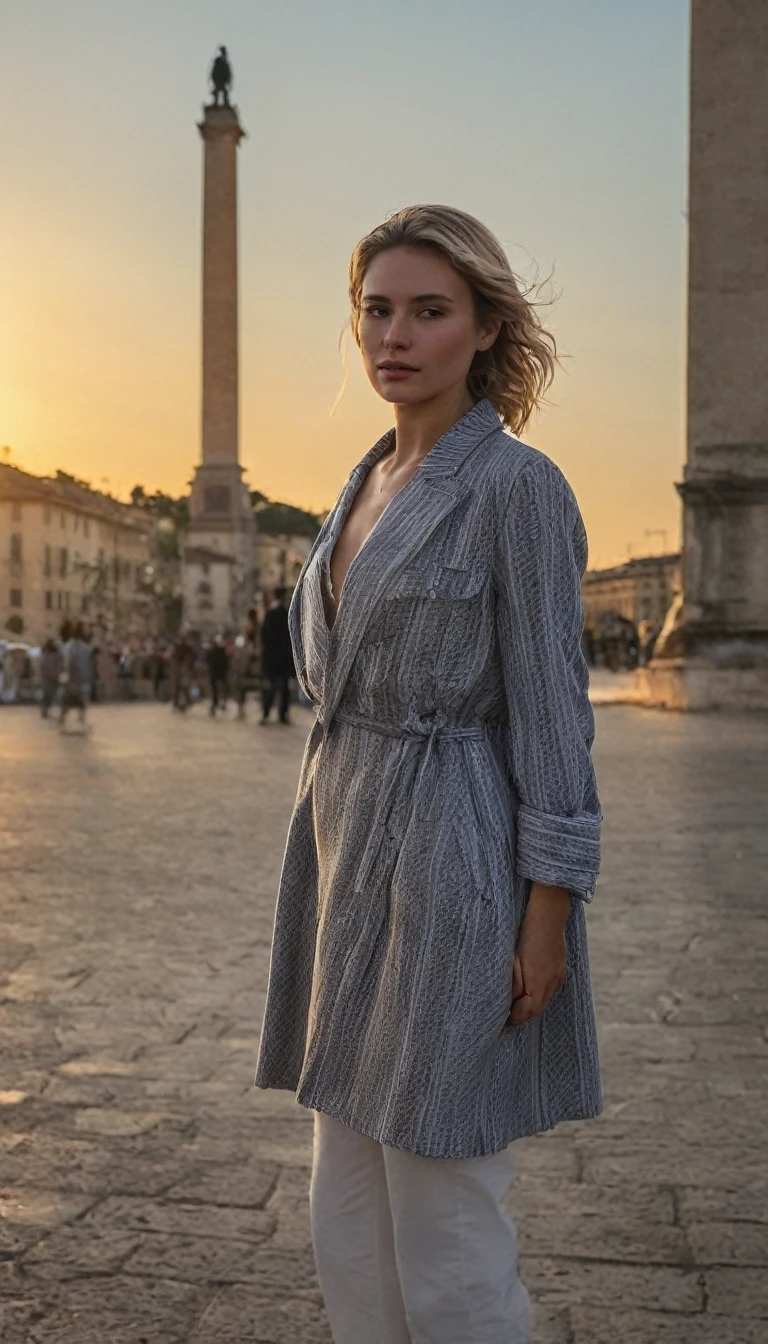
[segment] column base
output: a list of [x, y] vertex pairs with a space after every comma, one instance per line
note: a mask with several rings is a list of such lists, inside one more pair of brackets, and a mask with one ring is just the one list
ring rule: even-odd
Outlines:
[[681, 658], [653, 659], [648, 666], [638, 669], [635, 675], [635, 684], [639, 702], [648, 706], [684, 711], [731, 710], [768, 710], [768, 664], [746, 667], [718, 665], [704, 658]]

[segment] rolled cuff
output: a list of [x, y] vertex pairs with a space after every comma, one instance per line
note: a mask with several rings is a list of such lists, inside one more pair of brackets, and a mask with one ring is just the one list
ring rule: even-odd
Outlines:
[[589, 904], [595, 893], [600, 862], [600, 842], [601, 814], [582, 813], [572, 817], [553, 816], [520, 804], [517, 820], [517, 847], [516, 870], [519, 875], [545, 885], [565, 887]]

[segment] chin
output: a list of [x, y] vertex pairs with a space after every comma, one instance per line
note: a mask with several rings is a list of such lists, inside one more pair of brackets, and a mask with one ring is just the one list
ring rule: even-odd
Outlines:
[[429, 399], [431, 394], [425, 392], [423, 388], [410, 387], [400, 384], [377, 385], [376, 390], [381, 398], [391, 404], [398, 404], [409, 405], [418, 404]]

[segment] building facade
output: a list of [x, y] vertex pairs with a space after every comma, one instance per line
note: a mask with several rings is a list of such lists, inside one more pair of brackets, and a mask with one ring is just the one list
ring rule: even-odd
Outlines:
[[0, 637], [38, 645], [48, 636], [56, 637], [64, 620], [82, 619], [100, 636], [141, 637], [161, 629], [162, 616], [152, 590], [153, 561], [155, 550], [154, 523], [146, 512], [78, 484], [62, 475], [52, 478], [38, 477], [8, 465], [0, 465]]
[[182, 567], [184, 624], [188, 631], [209, 639], [230, 626], [231, 620], [222, 620], [222, 612], [229, 612], [232, 587], [232, 573], [237, 564], [235, 557], [209, 547], [191, 543], [184, 546]]
[[290, 592], [294, 588], [302, 566], [312, 543], [312, 539], [306, 535], [268, 534], [257, 534], [254, 545], [254, 581], [256, 593], [263, 597], [276, 587], [283, 587]]
[[637, 628], [644, 621], [660, 629], [672, 602], [679, 580], [680, 558], [678, 553], [632, 559], [623, 564], [606, 569], [586, 572], [583, 580], [582, 591], [587, 625], [597, 630], [617, 616], [630, 620]]

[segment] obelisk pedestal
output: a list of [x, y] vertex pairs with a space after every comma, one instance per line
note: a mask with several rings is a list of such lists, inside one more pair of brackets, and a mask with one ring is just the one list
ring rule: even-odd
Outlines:
[[[248, 490], [243, 483], [239, 455], [238, 254], [237, 243], [237, 147], [244, 134], [234, 105], [207, 105], [198, 127], [204, 143], [203, 236], [202, 261], [202, 458], [191, 487], [187, 575], [185, 579], [185, 619], [206, 634], [238, 628], [252, 599], [254, 521]], [[202, 590], [205, 602], [195, 603], [195, 585]], [[211, 583], [211, 567], [216, 568], [218, 554], [220, 572]], [[196, 571], [199, 565], [205, 569], [202, 581]]]
[[648, 702], [675, 708], [768, 708], [768, 99], [764, 75], [768, 67], [768, 7], [750, 0], [693, 0], [691, 44], [688, 353], [688, 449], [683, 481], [678, 487], [683, 500], [682, 598], [677, 613], [671, 613], [651, 664], [637, 675]]

